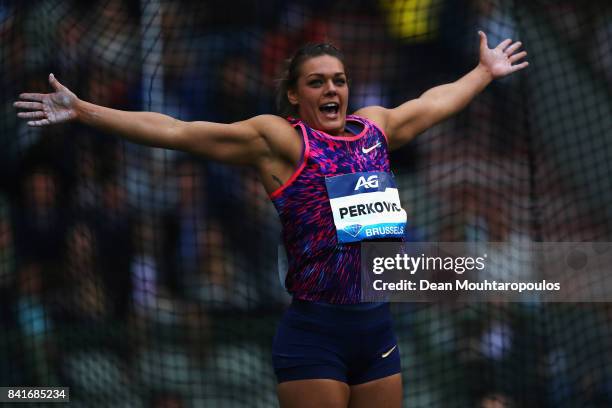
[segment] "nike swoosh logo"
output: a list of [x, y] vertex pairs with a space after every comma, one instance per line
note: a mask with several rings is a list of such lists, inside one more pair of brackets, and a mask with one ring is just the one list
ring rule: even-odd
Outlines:
[[398, 345], [394, 345], [391, 349], [386, 352], [382, 354], [382, 358], [386, 358], [387, 357], [394, 351], [397, 346]]
[[381, 146], [381, 142], [378, 142], [378, 143], [372, 146], [367, 148], [363, 147], [362, 146], [362, 151], [365, 155], [366, 154], [378, 147]]

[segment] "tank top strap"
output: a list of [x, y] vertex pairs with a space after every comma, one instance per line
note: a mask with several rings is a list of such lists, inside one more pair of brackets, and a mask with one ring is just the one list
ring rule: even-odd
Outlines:
[[287, 116], [285, 119], [294, 127], [298, 126], [301, 122], [302, 123], [301, 119], [293, 117], [294, 116]]
[[370, 126], [370, 124], [371, 122], [367, 119], [360, 116], [354, 115], [347, 115], [347, 121], [357, 122], [365, 126]]
[[347, 116], [347, 120], [360, 123], [365, 127], [367, 127], [373, 131], [380, 133], [380, 134], [388, 145], [388, 139], [386, 134], [382, 128], [378, 124], [371, 120], [360, 116], [354, 115]]

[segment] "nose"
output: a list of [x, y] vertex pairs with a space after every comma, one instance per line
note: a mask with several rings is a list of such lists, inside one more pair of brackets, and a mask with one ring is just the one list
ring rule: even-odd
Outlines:
[[330, 80], [326, 82], [325, 96], [326, 95], [335, 95], [337, 94], [337, 90], [336, 85], [335, 85], [333, 80]]

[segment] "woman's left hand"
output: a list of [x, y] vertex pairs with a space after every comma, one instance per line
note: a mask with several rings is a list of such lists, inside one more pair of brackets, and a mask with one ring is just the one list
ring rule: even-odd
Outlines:
[[526, 51], [517, 52], [523, 43], [519, 41], [513, 43], [511, 39], [507, 39], [503, 41], [493, 49], [488, 48], [486, 34], [479, 30], [480, 42], [480, 59], [479, 64], [489, 72], [493, 79], [500, 78], [517, 71], [525, 68], [530, 64], [526, 61], [515, 64], [527, 55]]

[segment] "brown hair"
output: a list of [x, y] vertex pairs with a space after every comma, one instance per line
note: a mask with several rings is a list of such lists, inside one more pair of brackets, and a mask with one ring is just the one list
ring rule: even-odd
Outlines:
[[330, 43], [308, 43], [297, 50], [291, 58], [286, 61], [286, 67], [282, 77], [278, 80], [278, 84], [276, 94], [276, 101], [279, 114], [283, 116], [297, 116], [297, 107], [291, 104], [287, 97], [287, 92], [292, 89], [295, 89], [300, 74], [300, 70], [303, 63], [311, 58], [327, 55], [337, 58], [344, 66], [346, 74], [346, 68], [344, 56], [340, 50]]

